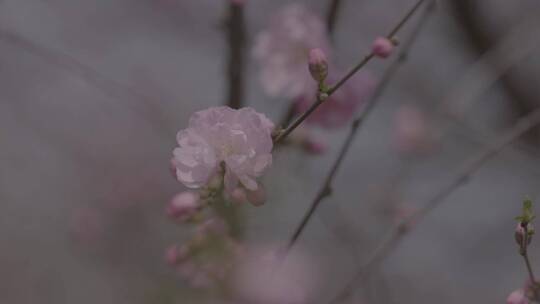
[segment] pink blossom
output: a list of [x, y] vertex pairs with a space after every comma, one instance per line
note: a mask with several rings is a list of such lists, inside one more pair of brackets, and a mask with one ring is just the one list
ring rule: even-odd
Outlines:
[[274, 126], [272, 122], [262, 114], [258, 113], [251, 108], [244, 108], [237, 110], [221, 106], [223, 107], [214, 107], [194, 113], [190, 119], [188, 128], [178, 132], [177, 137], [179, 147], [173, 150], [177, 179], [188, 188], [199, 188], [205, 186], [214, 175], [218, 173], [221, 164], [225, 164], [224, 184], [227, 191], [232, 191], [240, 182], [246, 189], [255, 190], [259, 187], [256, 180], [272, 162], [272, 157], [271, 153], [273, 144], [271, 134]]
[[200, 209], [201, 205], [199, 196], [197, 193], [189, 191], [184, 191], [174, 196], [167, 207], [166, 211], [168, 215], [172, 218], [182, 221], [186, 220], [192, 217]]
[[318, 48], [326, 54], [330, 54], [330, 44], [324, 23], [319, 16], [315, 15], [305, 7], [299, 4], [290, 4], [272, 18], [269, 27], [258, 35], [254, 49], [254, 56], [260, 64], [261, 68], [260, 76], [264, 91], [271, 96], [283, 96], [294, 98], [305, 92], [312, 86], [313, 81], [307, 68], [309, 51], [314, 48]]
[[243, 299], [250, 303], [261, 303], [274, 304], [291, 303], [298, 304], [309, 303], [310, 297], [315, 288], [315, 280], [318, 276], [317, 267], [308, 256], [296, 250], [290, 253], [284, 261], [281, 261], [276, 254], [276, 248], [251, 248], [235, 268], [232, 277], [233, 290]]
[[[326, 99], [306, 120], [307, 123], [320, 126], [324, 128], [335, 128], [340, 127], [348, 123], [355, 114], [356, 110], [370, 97], [374, 89], [375, 83], [371, 76], [365, 73], [359, 73], [348, 81], [333, 94]], [[302, 95], [296, 101], [296, 109], [298, 113], [304, 113], [315, 101], [315, 88], [311, 93]], [[335, 79], [331, 74], [330, 78]]]
[[519, 289], [514, 291], [508, 296], [507, 300], [507, 304], [528, 304], [529, 302], [529, 300], [525, 294], [525, 293], [523, 289]]
[[372, 51], [375, 56], [382, 58], [386, 58], [391, 55], [392, 52], [394, 48], [394, 43], [385, 37], [380, 37], [376, 38], [372, 46]]

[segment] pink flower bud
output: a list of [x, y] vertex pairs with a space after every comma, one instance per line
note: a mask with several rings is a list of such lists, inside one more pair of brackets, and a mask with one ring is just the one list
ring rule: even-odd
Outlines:
[[[525, 236], [525, 228], [521, 222], [519, 222], [516, 227], [515, 232], [515, 239], [519, 246], [522, 246]], [[534, 232], [534, 230], [531, 223], [528, 223], [526, 227], [527, 231], [527, 242], [526, 246], [530, 244], [532, 240], [532, 236]]]
[[190, 218], [197, 213], [201, 207], [199, 196], [198, 194], [190, 191], [185, 191], [180, 193], [173, 197], [166, 209], [167, 214], [172, 218], [177, 220], [184, 221]]
[[519, 289], [514, 291], [508, 296], [507, 300], [507, 304], [529, 304], [529, 300], [525, 294], [523, 289]]
[[260, 184], [257, 189], [252, 191], [248, 190], [249, 191], [246, 191], [247, 196], [247, 200], [253, 205], [256, 206], [260, 206], [264, 204], [266, 200], [266, 194], [264, 188]]
[[230, 196], [230, 200], [234, 203], [239, 204], [243, 204], [248, 202], [247, 197], [246, 190], [241, 187], [237, 187], [231, 192]]
[[309, 53], [309, 70], [312, 77], [315, 80], [319, 83], [323, 82], [326, 78], [328, 74], [328, 65], [325, 53], [321, 49], [315, 48], [317, 49], [311, 49]]
[[394, 48], [394, 43], [388, 39], [384, 37], [377, 37], [373, 43], [372, 48], [372, 53], [376, 56], [380, 58], [386, 58], [391, 55], [392, 52]]

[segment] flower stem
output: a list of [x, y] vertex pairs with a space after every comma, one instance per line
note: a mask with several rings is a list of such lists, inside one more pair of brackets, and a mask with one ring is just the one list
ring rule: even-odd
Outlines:
[[[295, 129], [313, 112], [323, 103], [325, 99], [321, 98], [320, 94], [319, 94], [315, 103], [312, 104], [309, 109], [305, 112], [290, 125], [286, 129], [281, 131], [274, 139], [274, 144], [277, 144], [285, 138]], [[374, 53], [370, 51], [371, 52], [367, 55], [333, 86], [325, 93], [330, 96], [337, 90], [348, 80], [369, 62], [373, 58], [375, 57]], [[426, 0], [418, 0], [414, 6], [413, 6], [390, 32], [387, 36], [388, 38], [392, 38], [404, 25], [414, 14], [422, 4]]]
[[244, 94], [243, 78], [244, 64], [245, 28], [244, 11], [244, 5], [239, 4], [229, 1], [229, 18], [227, 22], [227, 34], [229, 49], [229, 57], [227, 66], [228, 88], [228, 92], [226, 104], [230, 107], [236, 109], [241, 108], [244, 102], [243, 98]]
[[528, 232], [527, 225], [528, 224], [524, 225], [524, 236], [522, 242], [520, 250], [520, 254], [523, 258], [525, 262], [529, 277], [529, 279], [531, 282], [532, 290], [536, 301], [540, 300], [538, 293], [538, 288], [537, 283], [530, 261], [528, 254], [529, 237], [530, 238], [531, 237]]

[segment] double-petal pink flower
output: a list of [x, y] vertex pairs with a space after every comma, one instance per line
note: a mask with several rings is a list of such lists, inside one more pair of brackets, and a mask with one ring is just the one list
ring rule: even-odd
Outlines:
[[258, 185], [256, 180], [272, 162], [271, 150], [273, 145], [271, 135], [274, 125], [267, 117], [251, 108], [244, 108], [237, 110], [222, 106], [214, 107], [194, 113], [190, 119], [188, 128], [178, 132], [177, 137], [178, 146], [173, 152], [174, 156], [172, 162], [175, 168], [177, 179], [188, 188], [199, 188], [205, 186], [214, 175], [224, 168], [224, 183], [226, 191], [232, 191], [240, 183], [248, 190], [258, 190]]

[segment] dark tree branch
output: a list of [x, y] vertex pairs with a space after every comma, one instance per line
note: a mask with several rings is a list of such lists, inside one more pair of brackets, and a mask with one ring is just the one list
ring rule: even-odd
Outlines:
[[229, 17], [227, 23], [227, 34], [229, 50], [229, 56], [227, 66], [228, 92], [226, 104], [230, 107], [236, 109], [241, 108], [244, 104], [244, 63], [245, 41], [245, 31], [244, 4], [239, 4], [229, 0]]
[[327, 17], [326, 20], [327, 30], [330, 35], [332, 35], [334, 31], [336, 22], [338, 18], [339, 11], [342, 3], [342, 0], [330, 0]]

